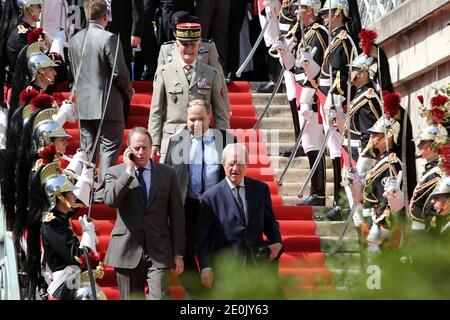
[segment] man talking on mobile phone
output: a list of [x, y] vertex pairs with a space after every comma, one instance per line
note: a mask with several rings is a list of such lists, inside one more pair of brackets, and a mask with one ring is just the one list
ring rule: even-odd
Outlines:
[[162, 299], [168, 297], [170, 270], [176, 277], [184, 271], [185, 237], [185, 221], [183, 205], [174, 170], [168, 166], [156, 163], [150, 159], [152, 140], [150, 135], [146, 128], [136, 127], [130, 131], [127, 142], [127, 147], [123, 155], [123, 164], [111, 167], [105, 175], [105, 203], [112, 207], [117, 208], [117, 219], [111, 234], [111, 238], [106, 257], [105, 263], [115, 268], [121, 299], [144, 299], [144, 281], [148, 281], [148, 299]]

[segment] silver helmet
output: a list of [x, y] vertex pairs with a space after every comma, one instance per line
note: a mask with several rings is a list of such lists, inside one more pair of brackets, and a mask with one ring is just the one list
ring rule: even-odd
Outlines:
[[319, 11], [324, 12], [330, 10], [336, 10], [334, 15], [337, 16], [342, 12], [343, 13], [345, 17], [349, 17], [349, 5], [347, 0], [326, 0], [321, 10]]
[[432, 192], [430, 196], [441, 195], [450, 194], [450, 176], [443, 176], [440, 180], [439, 182]]
[[433, 141], [432, 146], [436, 151], [436, 149], [440, 149], [447, 143], [448, 135], [447, 130], [442, 125], [438, 124], [439, 125], [431, 124], [420, 130], [418, 134], [414, 139], [417, 142], [429, 140]]
[[41, 184], [44, 188], [47, 197], [50, 203], [49, 209], [47, 210], [52, 210], [56, 205], [58, 199], [65, 202], [67, 201], [62, 193], [73, 191], [77, 189], [76, 188], [65, 175], [60, 173], [60, 165], [59, 161], [55, 161], [44, 166], [41, 172], [40, 176]]
[[392, 135], [393, 138], [395, 143], [397, 143], [400, 130], [400, 126], [399, 122], [394, 119], [387, 119], [383, 114], [375, 123], [372, 127], [368, 129], [369, 134], [370, 133], [380, 133], [385, 134], [385, 130], [388, 135]]
[[57, 109], [53, 108], [41, 110], [34, 120], [33, 125], [33, 137], [35, 149], [38, 150], [52, 143], [51, 138], [67, 138], [71, 137], [58, 123], [52, 119], [52, 115], [57, 114]]
[[44, 5], [45, 1], [46, 0], [17, 0], [18, 6], [22, 8], [23, 7], [27, 7], [33, 5]]
[[31, 76], [31, 81], [35, 81], [37, 71], [44, 68], [51, 67], [55, 67], [59, 66], [46, 55], [44, 54], [36, 54], [31, 56], [28, 60], [28, 69], [29, 73]]
[[300, 3], [301, 6], [305, 6], [309, 9], [313, 9], [314, 15], [315, 16], [317, 16], [318, 15], [320, 11], [320, 7], [321, 5], [320, 0], [301, 0]]

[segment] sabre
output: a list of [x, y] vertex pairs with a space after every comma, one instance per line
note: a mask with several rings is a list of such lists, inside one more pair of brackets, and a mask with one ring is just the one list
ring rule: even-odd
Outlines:
[[261, 122], [268, 110], [273, 100], [276, 93], [277, 93], [282, 82], [284, 73], [281, 70], [273, 91], [263, 111], [263, 112], [254, 126], [253, 129], [257, 130]]
[[302, 126], [293, 151], [290, 156], [286, 166], [283, 171], [277, 183], [278, 186], [282, 186], [284, 178], [284, 177], [292, 162], [301, 144], [301, 139], [305, 129], [309, 121], [304, 121], [303, 125]]
[[323, 155], [328, 141], [331, 135], [331, 128], [329, 128], [323, 141], [322, 142], [321, 146], [318, 153], [317, 158], [306, 179], [298, 194], [297, 195], [298, 198], [303, 198], [303, 194], [306, 187], [310, 181], [318, 166]]
[[[352, 163], [352, 150], [351, 137], [351, 133], [350, 126], [351, 128], [350, 114], [350, 110], [347, 110], [346, 118], [347, 134], [347, 142], [348, 160], [348, 164], [349, 168], [353, 168]], [[353, 60], [354, 50], [351, 50], [350, 57], [350, 61], [348, 78], [347, 91], [347, 103], [349, 107], [350, 105], [351, 93], [351, 88], [352, 66]]]
[[[410, 106], [410, 95], [408, 95], [408, 100], [407, 105], [405, 109], [403, 122], [402, 143], [402, 162], [403, 170], [402, 168], [403, 181], [403, 185], [405, 204], [405, 208], [409, 208], [408, 190], [407, 175], [406, 165], [407, 161], [406, 148], [407, 141], [406, 140], [407, 129], [409, 108]], [[411, 225], [411, 218], [410, 214], [407, 214], [408, 224], [410, 227]]]
[[86, 247], [83, 246], [82, 248], [85, 258], [87, 269], [89, 277], [92, 294], [93, 300], [97, 300], [97, 294], [96, 292], [95, 281], [91, 265], [90, 264], [88, 252], [86, 248]]
[[236, 74], [237, 77], [241, 77], [241, 75], [244, 69], [245, 69], [252, 58], [258, 47], [263, 38], [264, 35], [269, 25], [269, 20], [266, 20], [265, 24], [251, 50], [249, 54], [237, 71]]

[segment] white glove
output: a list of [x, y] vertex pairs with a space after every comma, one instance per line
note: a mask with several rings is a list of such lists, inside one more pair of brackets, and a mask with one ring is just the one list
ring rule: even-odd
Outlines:
[[358, 159], [356, 166], [358, 174], [362, 177], [365, 176], [366, 172], [373, 168], [376, 163], [376, 160], [374, 159], [369, 158], [361, 156]]
[[280, 6], [280, 4], [278, 0], [263, 0], [263, 2], [265, 10], [266, 18], [269, 19], [276, 19], [278, 15]]
[[74, 172], [76, 175], [80, 176], [82, 172], [84, 163], [87, 162], [87, 154], [85, 150], [78, 150], [74, 156], [73, 157], [66, 169], [67, 170]]
[[373, 224], [371, 228], [367, 237], [367, 241], [376, 245], [381, 245], [383, 241], [389, 237], [391, 233], [391, 231], [381, 226], [376, 225], [378, 224]]
[[96, 234], [95, 231], [95, 227], [93, 223], [94, 222], [88, 222], [87, 217], [87, 215], [82, 216], [84, 217], [79, 217], [79, 222], [81, 226], [82, 230], [82, 237], [80, 243], [80, 247], [87, 247], [94, 251], [95, 254], [97, 254], [96, 245], [98, 243], [98, 239]]
[[400, 189], [400, 185], [402, 178], [402, 171], [400, 171], [397, 176], [397, 179], [393, 179], [389, 178], [387, 179], [385, 184], [383, 196], [387, 199], [392, 213], [396, 213], [403, 209], [405, 204], [404, 199], [404, 192]]
[[358, 206], [354, 212], [352, 219], [353, 219], [354, 225], [356, 227], [360, 227], [363, 221], [363, 218], [361, 212], [362, 207], [359, 204]]
[[363, 187], [360, 176], [359, 175], [356, 171], [348, 170], [346, 167], [344, 170], [344, 178], [341, 184], [346, 190], [348, 198], [350, 199], [350, 195], [353, 202], [353, 203], [357, 203], [361, 201], [363, 197], [362, 195]]
[[57, 32], [52, 42], [49, 52], [52, 53], [58, 53], [64, 61], [64, 47], [67, 47], [66, 36], [65, 30], [62, 30]]
[[76, 188], [73, 192], [76, 197], [83, 202], [83, 204], [87, 207], [89, 207], [90, 203], [90, 198], [91, 192], [93, 185], [93, 178], [94, 174], [93, 171], [94, 169], [85, 165], [83, 167], [82, 173], [75, 185], [77, 187]]
[[313, 51], [302, 49], [301, 48], [300, 55], [300, 59], [302, 63], [302, 66], [309, 81], [313, 81], [320, 71], [321, 67], [315, 62], [313, 58], [317, 50], [316, 46], [311, 50]]
[[299, 114], [307, 121], [309, 121], [313, 118], [314, 114], [313, 110], [311, 109], [311, 105], [307, 104], [300, 104], [300, 110]]
[[75, 104], [66, 100], [65, 100], [60, 107], [58, 112], [57, 114], [52, 116], [53, 120], [55, 120], [62, 127], [66, 121], [73, 123], [76, 121], [75, 112]]

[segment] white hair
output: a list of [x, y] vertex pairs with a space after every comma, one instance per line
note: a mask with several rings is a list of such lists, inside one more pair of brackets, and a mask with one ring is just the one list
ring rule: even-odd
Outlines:
[[244, 154], [245, 159], [245, 163], [249, 162], [248, 161], [248, 154], [247, 149], [244, 145], [237, 143], [233, 143], [225, 146], [225, 147], [223, 150], [222, 157], [222, 161], [225, 162], [226, 162], [227, 155], [232, 151], [237, 151], [238, 154]]

